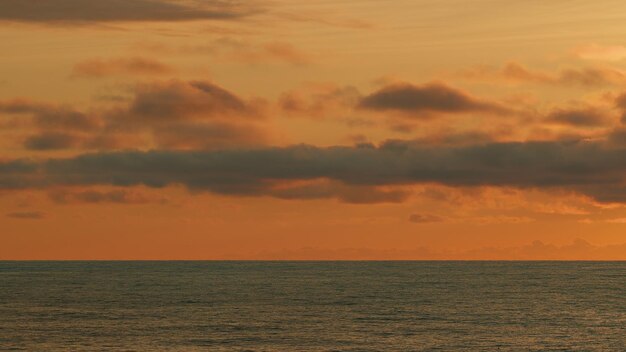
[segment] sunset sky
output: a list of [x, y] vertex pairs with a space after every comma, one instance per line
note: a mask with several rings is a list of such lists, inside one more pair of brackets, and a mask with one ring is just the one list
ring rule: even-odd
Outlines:
[[0, 0], [0, 259], [626, 259], [626, 3], [619, 1], [398, 0], [387, 2], [368, 0], [247, 0]]

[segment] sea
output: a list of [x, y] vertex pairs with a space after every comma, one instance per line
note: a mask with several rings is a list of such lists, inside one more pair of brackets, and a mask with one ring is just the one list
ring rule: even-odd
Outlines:
[[468, 262], [458, 261], [412, 262], [231, 262], [227, 261], [151, 262], [50, 262], [0, 262], [0, 351], [626, 351], [626, 262]]

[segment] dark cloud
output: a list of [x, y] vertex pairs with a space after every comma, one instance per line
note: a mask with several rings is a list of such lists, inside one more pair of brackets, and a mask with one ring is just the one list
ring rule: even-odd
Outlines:
[[106, 123], [105, 132], [111, 134], [122, 132], [148, 132], [152, 137], [153, 142], [160, 148], [175, 149], [209, 149], [229, 147], [240, 147], [264, 144], [267, 138], [265, 130], [262, 125], [263, 115], [259, 106], [255, 103], [246, 101], [235, 94], [210, 82], [202, 81], [184, 81], [173, 80], [140, 85], [135, 88], [134, 96], [127, 105], [106, 113]]
[[[613, 148], [604, 143], [594, 142], [540, 142], [496, 143], [468, 146], [426, 146], [405, 141], [389, 141], [377, 147], [365, 144], [355, 147], [316, 147], [303, 145], [279, 148], [236, 149], [208, 151], [176, 151], [122, 152], [86, 154], [71, 158], [42, 161], [7, 161], [0, 164], [0, 184], [1, 188], [41, 187], [49, 185], [100, 185], [161, 187], [172, 184], [180, 184], [194, 190], [236, 195], [262, 195], [279, 196], [280, 185], [285, 182], [327, 180], [350, 186], [377, 187], [432, 183], [454, 186], [499, 186], [523, 188], [542, 188], [565, 189], [581, 193], [602, 201], [607, 200], [603, 195], [614, 189], [616, 196], [610, 202], [626, 202], [626, 194], [622, 193], [626, 180], [626, 152], [622, 147]], [[383, 196], [395, 196], [400, 202], [403, 195], [384, 190]], [[349, 199], [349, 194], [339, 198]]]
[[78, 146], [82, 140], [79, 136], [66, 133], [49, 132], [29, 137], [25, 142], [24, 145], [27, 149], [36, 150], [46, 150], [69, 149]]
[[257, 117], [261, 114], [253, 103], [245, 101], [233, 93], [213, 83], [206, 81], [191, 81], [170, 80], [141, 84], [133, 87], [132, 96], [128, 105], [122, 105], [116, 109], [90, 112], [82, 112], [68, 106], [51, 104], [22, 99], [17, 99], [6, 101], [0, 101], [0, 113], [17, 115], [22, 114], [32, 116], [34, 125], [39, 128], [89, 131], [102, 127], [106, 124], [117, 123], [131, 124], [133, 122], [144, 124], [148, 122], [190, 120], [222, 119], [227, 120], [235, 116]]
[[82, 149], [87, 150], [109, 151], [114, 150], [123, 150], [136, 149], [148, 143], [145, 136], [134, 136], [130, 134], [112, 133], [96, 133], [92, 135], [86, 134], [68, 134], [53, 132], [42, 132], [44, 133], [28, 137], [23, 144], [24, 148], [33, 151], [76, 150]]
[[170, 80], [142, 84], [132, 87], [132, 97], [107, 108], [99, 108], [82, 112], [67, 106], [44, 103], [23, 99], [0, 101], [0, 114], [14, 116], [5, 126], [22, 127], [30, 134], [25, 138], [24, 147], [31, 150], [84, 149], [109, 150], [113, 149], [154, 147], [172, 149], [207, 149], [251, 146], [267, 143], [267, 134], [263, 124], [263, 101], [246, 101], [235, 94], [211, 82]]
[[87, 131], [98, 129], [100, 122], [97, 117], [68, 108], [64, 107], [58, 107], [56, 108], [51, 108], [35, 112], [35, 123], [39, 128]]
[[418, 86], [407, 84], [393, 84], [385, 87], [365, 97], [359, 102], [358, 106], [363, 109], [378, 110], [386, 111], [387, 110], [407, 112], [412, 113], [435, 112], [458, 113], [479, 111], [484, 112], [503, 112], [507, 110], [495, 103], [493, 103], [479, 100], [462, 91], [447, 86], [442, 84], [434, 83], [426, 85]]
[[236, 114], [253, 114], [253, 110], [246, 102], [234, 94], [212, 83], [203, 81], [196, 81], [188, 82], [172, 80], [172, 81], [141, 85], [136, 88], [133, 100], [126, 114], [135, 119], [164, 120], [206, 119]]
[[552, 112], [548, 115], [547, 120], [548, 122], [579, 127], [595, 127], [606, 126], [609, 120], [605, 113], [597, 109], [589, 108], [582, 108], [578, 109], [574, 108], [575, 109], [559, 109]]
[[11, 212], [13, 213], [9, 213], [5, 216], [16, 219], [31, 220], [37, 220], [45, 218], [45, 214], [41, 212]]
[[0, 101], [0, 113], [8, 114], [29, 115], [32, 117], [32, 124], [37, 127], [48, 130], [60, 129], [65, 130], [90, 131], [97, 129], [100, 125], [100, 121], [96, 116], [78, 111], [68, 106], [50, 104], [33, 101], [25, 99], [16, 99], [8, 101]]
[[247, 2], [245, 4], [238, 1], [212, 0], [205, 1], [153, 0], [108, 0], [104, 1], [94, 0], [0, 0], [0, 20], [33, 23], [75, 23], [108, 22], [164, 21], [179, 21], [217, 19], [236, 19], [251, 13], [256, 10]]

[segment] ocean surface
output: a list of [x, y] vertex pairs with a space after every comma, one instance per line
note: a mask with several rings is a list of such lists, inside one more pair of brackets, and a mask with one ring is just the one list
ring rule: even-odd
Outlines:
[[626, 351], [626, 262], [0, 262], [0, 350], [59, 351], [395, 351]]

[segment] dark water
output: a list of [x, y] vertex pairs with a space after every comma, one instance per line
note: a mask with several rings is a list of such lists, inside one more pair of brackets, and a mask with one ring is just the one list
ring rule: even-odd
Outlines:
[[57, 350], [200, 351], [479, 351], [535, 350], [626, 351], [626, 263], [551, 262], [162, 262], [0, 262], [0, 350], [53, 351]]

